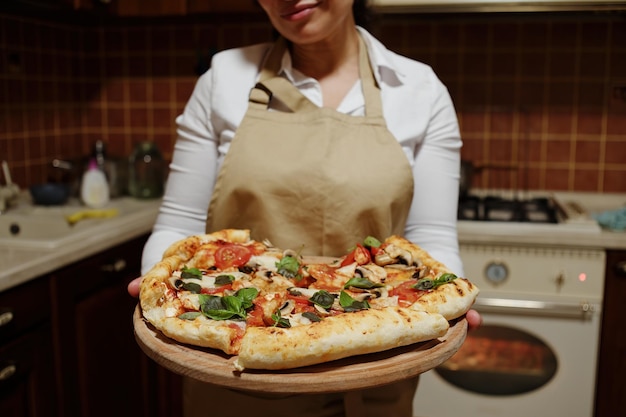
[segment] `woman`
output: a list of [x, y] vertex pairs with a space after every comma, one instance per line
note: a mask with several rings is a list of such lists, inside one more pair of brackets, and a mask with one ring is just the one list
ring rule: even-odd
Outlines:
[[[368, 235], [382, 237], [398, 233], [417, 243], [461, 276], [463, 272], [458, 250], [456, 222], [461, 141], [453, 104], [447, 91], [428, 66], [390, 52], [356, 23], [366, 8], [366, 0], [258, 0], [281, 38], [275, 44], [263, 44], [217, 53], [208, 72], [201, 76], [183, 114], [178, 119], [178, 136], [165, 196], [153, 233], [144, 249], [143, 273], [152, 266], [171, 243], [186, 236], [230, 227], [251, 229], [253, 239], [268, 239], [280, 247], [302, 247], [305, 254], [340, 256], [357, 241]], [[260, 416], [339, 416], [355, 396], [336, 394], [277, 398], [243, 394], [186, 380], [185, 392], [185, 415], [241, 415], [231, 404], [240, 404]], [[411, 416], [416, 379], [360, 392], [368, 416]], [[470, 325], [480, 324], [480, 316], [473, 311], [467, 314]], [[137, 295], [138, 279], [129, 285], [129, 293]], [[205, 395], [221, 401], [208, 400], [211, 406], [198, 402]]]

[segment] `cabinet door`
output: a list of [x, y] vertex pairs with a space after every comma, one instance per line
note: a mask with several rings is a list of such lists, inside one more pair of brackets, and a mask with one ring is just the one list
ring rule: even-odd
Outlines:
[[597, 380], [596, 401], [596, 417], [603, 417], [626, 416], [626, 331], [623, 325], [623, 321], [626, 314], [626, 274], [626, 251], [607, 251], [606, 277], [603, 310], [603, 316]]
[[[164, 395], [160, 392], [166, 384], [175, 384], [176, 377], [165, 371], [157, 369], [157, 365], [142, 353], [135, 341], [131, 315], [138, 301], [129, 296], [126, 289], [128, 282], [139, 275], [141, 253], [145, 237], [123, 245], [74, 265], [55, 274], [52, 281], [60, 301], [55, 314], [55, 322], [59, 337], [63, 387], [63, 408], [69, 416], [107, 417], [114, 416], [159, 416], [159, 408], [177, 408], [179, 390], [166, 393], [167, 404], [161, 405], [156, 399], [162, 400]], [[161, 376], [154, 378], [155, 373]], [[181, 414], [175, 412], [169, 415]]]
[[45, 323], [36, 327], [23, 335], [6, 344], [0, 345], [0, 417], [51, 417], [57, 415], [56, 396], [54, 389], [56, 382], [54, 376], [54, 361], [52, 345], [52, 339], [49, 324]]
[[42, 278], [21, 285], [0, 293], [0, 417], [44, 417], [57, 415], [54, 366], [54, 358], [50, 325], [50, 296], [48, 280]]

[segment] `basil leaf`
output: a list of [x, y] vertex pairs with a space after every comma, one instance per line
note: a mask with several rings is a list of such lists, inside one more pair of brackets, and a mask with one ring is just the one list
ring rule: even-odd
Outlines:
[[222, 286], [227, 285], [231, 283], [235, 280], [234, 276], [230, 275], [220, 275], [215, 278], [215, 285], [218, 286]]
[[382, 287], [385, 286], [379, 283], [375, 283], [368, 279], [363, 277], [354, 277], [345, 283], [344, 288], [353, 287], [363, 289], [369, 289]]
[[276, 310], [276, 312], [272, 314], [271, 318], [274, 320], [274, 326], [284, 328], [289, 328], [292, 326], [291, 325], [288, 319], [284, 318], [281, 317], [281, 315], [280, 310]]
[[302, 278], [298, 273], [300, 266], [300, 264], [297, 258], [290, 256], [284, 256], [280, 261], [276, 263], [277, 272], [287, 278]]
[[363, 245], [367, 247], [379, 247], [381, 246], [381, 242], [377, 239], [375, 237], [369, 236], [365, 238], [363, 242]]
[[259, 291], [253, 287], [246, 287], [248, 288], [243, 288], [237, 291], [234, 295], [241, 301], [241, 305], [243, 309], [247, 309], [253, 306], [253, 301], [257, 296]]
[[188, 320], [192, 321], [193, 320], [203, 314], [200, 312], [186, 312], [178, 316], [179, 319]]
[[198, 284], [197, 283], [185, 282], [183, 281], [181, 285], [180, 286], [182, 289], [193, 293], [198, 294], [201, 292], [202, 287]]
[[212, 295], [199, 294], [199, 299], [201, 312], [208, 317], [215, 320], [227, 320], [229, 319], [242, 320], [246, 318], [246, 310], [253, 306], [253, 301], [256, 297], [258, 293], [258, 289], [250, 287], [251, 288], [243, 288], [239, 290], [233, 295], [229, 295], [221, 297]]
[[201, 294], [197, 297], [201, 306], [206, 306], [207, 309], [224, 309], [225, 307], [222, 301], [222, 297], [213, 295]]
[[298, 296], [302, 296], [302, 292], [295, 287], [290, 287], [289, 289], [288, 287], [288, 291], [291, 295]]
[[235, 313], [236, 314], [240, 313], [243, 309], [242, 304], [242, 300], [239, 298], [235, 296], [223, 296], [222, 298], [222, 302], [226, 308], [226, 309]]
[[459, 277], [455, 275], [450, 273], [444, 273], [439, 277], [434, 280], [430, 278], [423, 278], [417, 281], [413, 288], [420, 290], [427, 291], [450, 282]]
[[208, 317], [214, 320], [227, 320], [235, 318], [238, 316], [235, 312], [228, 310], [224, 310], [222, 309], [218, 310], [210, 309], [206, 309], [203, 305], [202, 309], [202, 313]]
[[315, 293], [309, 299], [312, 303], [316, 304], [327, 310], [331, 308], [334, 302], [335, 297], [327, 291], [323, 290], [320, 290]]
[[452, 281], [456, 279], [458, 277], [457, 276], [451, 273], [445, 273], [443, 274], [435, 280], [435, 283], [439, 285], [441, 285]]
[[314, 313], [310, 312], [305, 312], [301, 314], [303, 315], [302, 316], [308, 319], [313, 322], [319, 322], [323, 319], [321, 317]]
[[346, 312], [350, 312], [362, 310], [371, 308], [370, 307], [369, 303], [366, 301], [358, 301], [352, 298], [349, 294], [344, 291], [343, 290], [340, 294], [339, 300], [340, 304]]
[[414, 286], [416, 289], [425, 291], [428, 290], [435, 288], [435, 281], [429, 278], [423, 278], [418, 280], [416, 284]]
[[215, 320], [241, 319], [245, 318], [245, 313], [242, 317], [240, 308], [241, 304], [236, 297], [230, 296], [225, 297], [217, 297], [217, 302], [212, 299], [210, 303], [204, 304], [201, 305], [201, 312], [208, 317]]
[[202, 274], [200, 270], [197, 268], [187, 268], [186, 266], [181, 269], [181, 278], [185, 278], [200, 279], [202, 278]]

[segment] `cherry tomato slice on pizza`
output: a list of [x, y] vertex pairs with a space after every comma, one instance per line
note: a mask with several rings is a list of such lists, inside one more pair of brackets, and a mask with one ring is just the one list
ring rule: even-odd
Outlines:
[[355, 262], [359, 265], [364, 265], [371, 262], [371, 258], [370, 251], [360, 244], [357, 244], [354, 250], [347, 255], [346, 256], [340, 265], [341, 267], [349, 265]]
[[252, 256], [252, 252], [248, 247], [234, 243], [222, 246], [215, 252], [215, 266], [220, 269], [226, 269], [232, 267], [237, 268], [247, 263]]
[[398, 301], [401, 306], [405, 307], [411, 305], [428, 291], [419, 290], [414, 288], [415, 282], [414, 280], [403, 282], [403, 283], [389, 291], [389, 297], [398, 296]]

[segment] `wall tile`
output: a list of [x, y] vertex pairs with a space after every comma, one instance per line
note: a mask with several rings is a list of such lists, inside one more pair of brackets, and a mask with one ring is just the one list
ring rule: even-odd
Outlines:
[[[464, 140], [462, 156], [483, 167], [475, 179], [476, 185], [486, 187], [626, 192], [626, 114], [623, 106], [609, 105], [613, 86], [624, 84], [626, 71], [626, 21], [613, 16], [557, 15], [468, 15], [424, 16], [407, 14], [382, 16], [371, 30], [390, 48], [431, 65], [448, 88], [455, 103]], [[166, 19], [86, 26], [28, 19], [0, 14], [0, 47], [9, 53], [0, 54], [0, 143], [0, 158], [9, 159], [14, 177], [22, 186], [60, 174], [49, 170], [51, 158], [76, 158], [89, 153], [95, 140], [104, 139], [111, 155], [128, 156], [136, 142], [146, 139], [156, 140], [166, 157], [170, 159], [176, 132], [175, 117], [182, 111], [200, 73], [209, 68], [211, 56], [218, 50], [268, 40], [272, 37], [271, 27], [262, 19], [232, 16], [210, 16], [203, 20]]]

